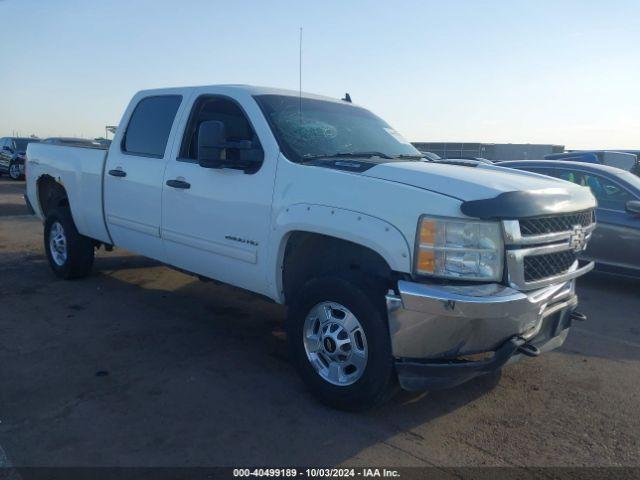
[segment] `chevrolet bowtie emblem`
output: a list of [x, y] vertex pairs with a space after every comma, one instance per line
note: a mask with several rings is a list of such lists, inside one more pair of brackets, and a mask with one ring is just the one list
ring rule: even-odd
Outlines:
[[580, 225], [575, 225], [572, 230], [572, 232], [569, 239], [569, 243], [572, 250], [577, 253], [583, 251], [586, 245], [586, 234], [584, 228]]

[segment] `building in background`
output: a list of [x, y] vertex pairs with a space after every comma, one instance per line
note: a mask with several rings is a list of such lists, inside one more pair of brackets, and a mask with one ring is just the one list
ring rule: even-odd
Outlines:
[[541, 144], [506, 144], [484, 143], [459, 143], [413, 142], [413, 144], [419, 151], [432, 152], [443, 158], [484, 158], [495, 161], [500, 160], [512, 160], [543, 159], [545, 155], [556, 153], [561, 153], [565, 151], [564, 145]]

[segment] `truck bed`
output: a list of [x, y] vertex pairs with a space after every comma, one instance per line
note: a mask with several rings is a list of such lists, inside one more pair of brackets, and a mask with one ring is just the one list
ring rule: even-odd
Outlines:
[[27, 195], [38, 216], [43, 217], [38, 199], [36, 179], [45, 174], [50, 176], [63, 185], [68, 193], [71, 211], [76, 227], [81, 234], [107, 243], [112, 243], [105, 224], [103, 211], [103, 172], [108, 151], [102, 148], [75, 147], [49, 144], [33, 143], [28, 146], [27, 155]]

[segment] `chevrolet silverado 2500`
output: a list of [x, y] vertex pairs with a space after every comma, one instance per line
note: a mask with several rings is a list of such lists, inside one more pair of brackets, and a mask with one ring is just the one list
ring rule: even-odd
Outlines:
[[595, 201], [588, 189], [539, 175], [482, 164], [475, 168], [429, 162], [396, 131], [368, 110], [344, 101], [295, 92], [237, 85], [144, 90], [135, 95], [125, 112], [109, 150], [42, 144], [28, 145], [27, 202], [44, 223], [44, 248], [54, 274], [66, 279], [86, 276], [92, 267], [95, 248], [118, 246], [189, 272], [249, 290], [288, 306], [287, 335], [294, 361], [306, 385], [324, 402], [342, 409], [361, 409], [384, 401], [399, 386], [411, 390], [451, 387], [519, 359], [561, 346], [573, 321], [585, 319], [576, 310], [575, 279], [594, 266], [577, 261], [593, 230]]

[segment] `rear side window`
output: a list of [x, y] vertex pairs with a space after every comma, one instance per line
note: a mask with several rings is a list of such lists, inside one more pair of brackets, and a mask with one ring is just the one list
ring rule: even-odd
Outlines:
[[170, 132], [178, 109], [183, 97], [176, 95], [161, 96], [148, 97], [141, 100], [136, 107], [129, 121], [122, 144], [122, 150], [127, 153], [144, 156], [163, 158]]

